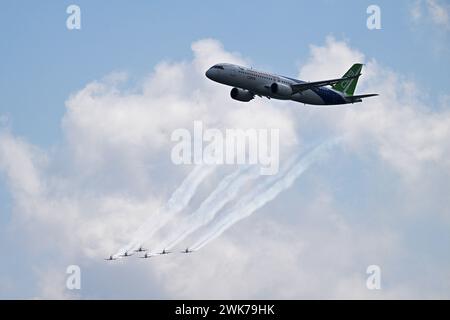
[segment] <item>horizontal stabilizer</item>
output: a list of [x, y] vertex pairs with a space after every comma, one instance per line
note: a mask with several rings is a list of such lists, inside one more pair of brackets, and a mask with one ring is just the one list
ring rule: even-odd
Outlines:
[[361, 75], [359, 74], [357, 75], [343, 78], [327, 80], [312, 82], [308, 82], [296, 84], [291, 85], [291, 86], [293, 93], [297, 93], [300, 92], [319, 87], [323, 87], [324, 86], [337, 84], [337, 83], [342, 81], [354, 79], [359, 77]]
[[361, 95], [347, 96], [346, 99], [351, 102], [361, 102], [362, 100], [362, 99], [370, 97], [378, 96], [380, 94], [365, 94]]

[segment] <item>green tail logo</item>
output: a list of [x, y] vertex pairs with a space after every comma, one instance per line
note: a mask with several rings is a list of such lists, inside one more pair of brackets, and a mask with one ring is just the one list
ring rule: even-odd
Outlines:
[[343, 93], [347, 96], [352, 96], [354, 93], [362, 68], [363, 64], [355, 64], [344, 74], [343, 78], [358, 76], [358, 77], [351, 79], [343, 80], [338, 82], [334, 85], [332, 87], [333, 89]]

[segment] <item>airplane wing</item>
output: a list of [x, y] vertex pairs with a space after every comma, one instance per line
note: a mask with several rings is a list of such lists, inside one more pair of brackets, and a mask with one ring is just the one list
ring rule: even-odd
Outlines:
[[293, 94], [308, 90], [309, 89], [326, 86], [328, 85], [332, 85], [344, 80], [348, 80], [356, 78], [360, 76], [362, 74], [357, 74], [359, 75], [348, 77], [347, 77], [336, 79], [325, 80], [313, 82], [308, 82], [296, 84], [291, 85], [292, 90]]
[[362, 99], [370, 97], [378, 96], [378, 94], [365, 94], [361, 95], [347, 96], [345, 98], [351, 102], [361, 102], [362, 100]]

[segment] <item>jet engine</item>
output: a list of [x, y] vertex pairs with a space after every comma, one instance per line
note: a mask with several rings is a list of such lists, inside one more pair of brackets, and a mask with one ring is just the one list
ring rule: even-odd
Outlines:
[[282, 83], [278, 83], [276, 82], [272, 84], [270, 88], [272, 94], [283, 97], [289, 97], [291, 96], [293, 92], [291, 87]]
[[254, 98], [254, 94], [247, 90], [241, 89], [235, 87], [235, 88], [232, 89], [230, 93], [231, 98], [236, 100], [244, 102], [248, 102]]

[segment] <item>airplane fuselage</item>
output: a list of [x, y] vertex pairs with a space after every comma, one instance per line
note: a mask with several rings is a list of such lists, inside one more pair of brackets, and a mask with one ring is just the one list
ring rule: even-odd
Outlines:
[[[260, 71], [238, 65], [222, 63], [214, 66], [207, 70], [206, 75], [209, 79], [222, 84], [245, 90], [252, 94], [282, 100], [290, 100], [302, 103], [314, 105], [337, 105], [351, 103], [351, 101], [347, 100], [344, 94], [330, 88], [322, 87], [314, 88], [290, 95], [275, 94], [271, 88], [274, 83], [287, 86], [304, 83], [304, 81]], [[233, 90], [232, 95], [233, 98]]]

